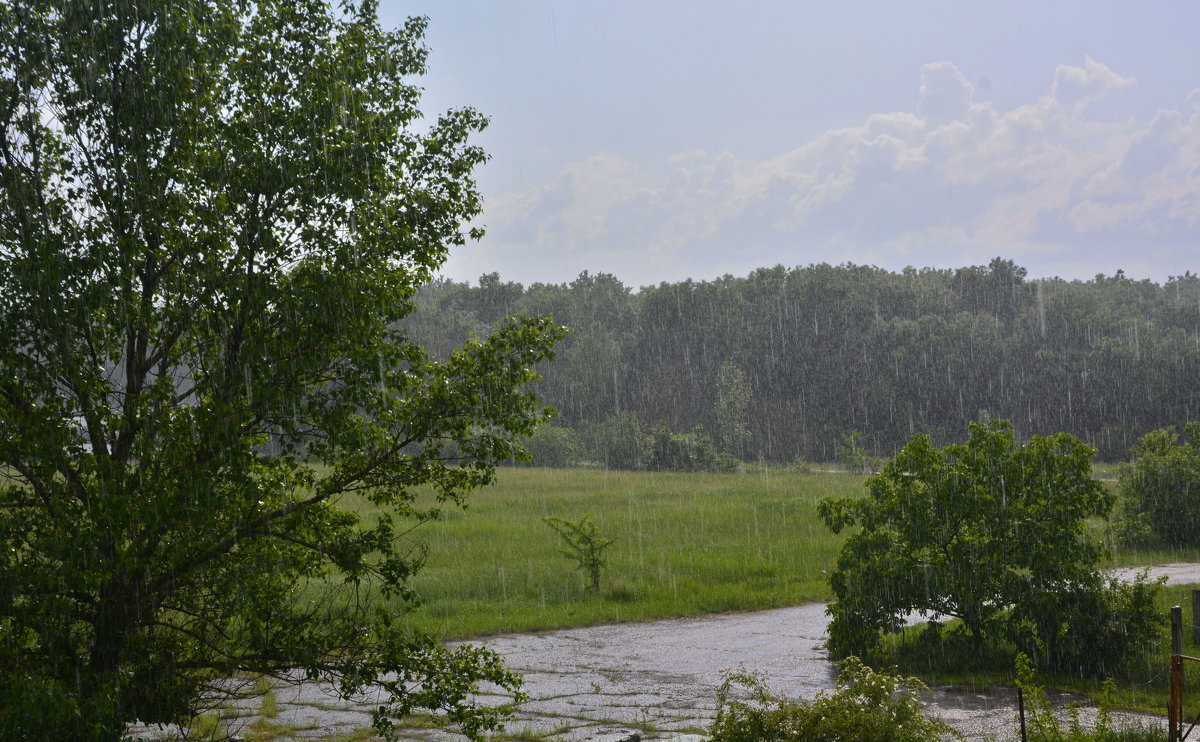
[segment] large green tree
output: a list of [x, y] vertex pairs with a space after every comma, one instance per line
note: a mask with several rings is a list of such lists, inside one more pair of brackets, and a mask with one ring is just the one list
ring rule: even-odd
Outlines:
[[[476, 234], [464, 227], [481, 209], [471, 172], [486, 156], [467, 140], [486, 120], [467, 108], [419, 125], [417, 77], [426, 67], [422, 19], [391, 32], [380, 28], [371, 0], [333, 10], [318, 0], [16, 1], [0, 5], [0, 530], [0, 738], [117, 740], [129, 721], [177, 722], [230, 686], [221, 679], [242, 672], [334, 679], [347, 695], [374, 685], [384, 689], [379, 726], [418, 707], [438, 710], [473, 734], [496, 723], [498, 712], [473, 705], [470, 689], [480, 680], [513, 690], [519, 681], [491, 654], [468, 646], [452, 650], [401, 629], [394, 617], [415, 599], [408, 584], [421, 552], [397, 535], [484, 482], [545, 415], [524, 387], [560, 332], [544, 321], [516, 320], [436, 362], [394, 328], [450, 249]], [[379, 520], [358, 517], [363, 501], [379, 507]], [[413, 489], [426, 484], [434, 496], [418, 505]]]
[[1114, 498], [1090, 473], [1092, 449], [1065, 432], [1018, 443], [1007, 420], [971, 424], [968, 442], [937, 448], [924, 436], [916, 436], [868, 482], [865, 497], [823, 500], [818, 511], [834, 532], [858, 526], [847, 538], [830, 579], [836, 599], [830, 606], [829, 645], [836, 656], [873, 652], [883, 633], [899, 630], [912, 613], [958, 620], [978, 647], [1008, 641], [1048, 662], [1082, 672], [1110, 672], [1154, 634], [1153, 586], [1141, 581], [1127, 587], [1105, 580], [1096, 567], [1105, 550], [1086, 532], [1087, 519], [1108, 514]]

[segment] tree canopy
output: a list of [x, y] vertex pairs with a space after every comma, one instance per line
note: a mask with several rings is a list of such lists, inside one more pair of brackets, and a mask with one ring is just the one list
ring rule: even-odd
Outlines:
[[[0, 735], [6, 739], [118, 740], [128, 721], [177, 722], [229, 687], [221, 678], [243, 672], [333, 679], [344, 694], [382, 686], [379, 727], [417, 707], [437, 710], [472, 734], [493, 726], [500, 711], [474, 706], [469, 692], [478, 680], [515, 690], [519, 681], [492, 654], [470, 647], [451, 650], [401, 629], [396, 615], [416, 600], [408, 584], [422, 552], [402, 534], [492, 478], [495, 462], [519, 453], [518, 441], [547, 416], [525, 386], [562, 332], [547, 320], [514, 320], [434, 360], [396, 327], [450, 249], [479, 233], [465, 227], [481, 210], [471, 171], [486, 155], [467, 140], [487, 122], [467, 107], [420, 125], [418, 77], [427, 66], [421, 18], [391, 32], [380, 28], [372, 0], [331, 9], [324, 2], [201, 0], [72, 3], [17, 0], [0, 9], [0, 581]], [[359, 518], [361, 501], [382, 508], [378, 521]]]
[[835, 532], [858, 526], [847, 538], [830, 579], [836, 599], [830, 606], [829, 646], [836, 656], [873, 652], [883, 633], [898, 631], [914, 612], [934, 619], [957, 618], [977, 645], [1010, 641], [1034, 655], [1076, 669], [1110, 668], [1154, 632], [1150, 588], [1141, 582], [1127, 588], [1106, 582], [1096, 567], [1105, 549], [1086, 532], [1087, 519], [1108, 514], [1114, 497], [1090, 472], [1092, 450], [1067, 433], [1035, 437], [1018, 445], [1009, 421], [994, 420], [971, 424], [968, 442], [936, 449], [925, 436], [915, 436], [876, 476], [869, 478], [865, 497], [822, 500], [819, 514]]
[[1200, 421], [1192, 421], [1185, 426], [1183, 438], [1173, 427], [1153, 431], [1143, 436], [1133, 448], [1134, 459], [1120, 469], [1119, 486], [1126, 512], [1123, 519], [1127, 538], [1175, 547], [1200, 545]]
[[721, 405], [724, 361], [733, 360], [746, 376], [745, 434], [736, 453], [745, 459], [834, 461], [838, 442], [858, 430], [867, 455], [890, 455], [920, 431], [940, 445], [958, 440], [981, 409], [1013, 422], [1029, 434], [1071, 433], [1096, 448], [1104, 461], [1124, 460], [1140, 434], [1200, 417], [1200, 277], [1188, 272], [1161, 282], [1100, 274], [1089, 281], [1031, 277], [1011, 260], [996, 258], [987, 264], [950, 269], [916, 268], [893, 271], [853, 264], [762, 267], [743, 276], [664, 283], [635, 290], [608, 274], [584, 274], [572, 282], [523, 286], [492, 275], [477, 284], [442, 280], [423, 289], [423, 310], [408, 320], [414, 336], [433, 348], [488, 326], [508, 310], [549, 316], [576, 329], [556, 361], [546, 367], [538, 389], [561, 414], [560, 423], [584, 433], [616, 411], [631, 413], [649, 428], [662, 424], [680, 433], [701, 427], [726, 449], [730, 406]]

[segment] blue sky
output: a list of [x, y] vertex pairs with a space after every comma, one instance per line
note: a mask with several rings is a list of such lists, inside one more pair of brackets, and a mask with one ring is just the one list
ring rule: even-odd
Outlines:
[[427, 112], [468, 104], [491, 116], [492, 124], [478, 140], [493, 158], [479, 173], [487, 237], [453, 254], [444, 272], [461, 281], [492, 271], [521, 282], [568, 282], [583, 270], [610, 272], [632, 285], [744, 274], [758, 266], [853, 262], [889, 267], [982, 264], [997, 254], [1014, 259], [1036, 276], [1083, 278], [1116, 271], [1157, 280], [1200, 268], [1200, 4], [1191, 2], [1121, 3], [1089, 2], [740, 2], [512, 2], [473, 0], [386, 2], [380, 8], [385, 23], [396, 26], [408, 15], [428, 15], [431, 72], [423, 81]]

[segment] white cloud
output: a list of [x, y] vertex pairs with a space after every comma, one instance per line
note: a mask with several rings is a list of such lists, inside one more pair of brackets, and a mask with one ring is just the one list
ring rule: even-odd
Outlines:
[[1056, 71], [1053, 89], [1053, 96], [1060, 104], [1070, 107], [1073, 112], [1081, 111], [1088, 103], [1105, 96], [1108, 92], [1135, 84], [1135, 79], [1118, 75], [1105, 65], [1098, 62], [1087, 56], [1083, 68], [1059, 65]]
[[920, 100], [916, 111], [930, 126], [937, 126], [954, 121], [962, 120], [967, 114], [973, 102], [974, 88], [953, 64], [944, 61], [922, 66], [921, 73]]
[[606, 152], [569, 165], [553, 181], [526, 191], [505, 195], [487, 204], [488, 248], [497, 259], [539, 255], [543, 266], [564, 281], [580, 269], [610, 270], [634, 283], [746, 271], [763, 264], [866, 260], [887, 266], [980, 263], [999, 253], [1036, 266], [1040, 256], [1060, 256], [1065, 250], [1084, 248], [1094, 253], [1080, 273], [1089, 276], [1104, 250], [1115, 261], [1135, 245], [1141, 255], [1157, 249], [1176, 261], [1175, 273], [1196, 269], [1200, 202], [1200, 89], [1189, 96], [1191, 111], [1163, 110], [1150, 122], [1089, 120], [1089, 102], [1135, 83], [1089, 57], [1082, 67], [1058, 66], [1051, 94], [1004, 112], [974, 100], [974, 88], [949, 61], [925, 65], [920, 72], [920, 99], [915, 113], [895, 112], [870, 115], [862, 125], [828, 131], [776, 156], [756, 161], [739, 159], [736, 153], [684, 152], [662, 163], [640, 165]]

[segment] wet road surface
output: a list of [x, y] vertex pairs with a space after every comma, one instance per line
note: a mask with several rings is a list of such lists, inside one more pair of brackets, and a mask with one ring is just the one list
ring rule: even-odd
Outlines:
[[[827, 621], [824, 604], [811, 604], [783, 609], [652, 622], [572, 628], [545, 633], [495, 636], [479, 642], [504, 656], [509, 667], [523, 673], [529, 698], [507, 730], [528, 738], [616, 740], [634, 730], [646, 738], [700, 734], [709, 727], [714, 711], [716, 690], [726, 672], [745, 671], [764, 675], [773, 692], [789, 698], [810, 698], [832, 686], [837, 670], [821, 646]], [[252, 698], [227, 724], [231, 731], [241, 727], [244, 734], [275, 731], [277, 740], [334, 739], [354, 734], [370, 725], [370, 698], [354, 703], [340, 700], [318, 683], [279, 686], [273, 691], [278, 711], [267, 719], [257, 711], [262, 701]], [[994, 694], [936, 691], [930, 705], [970, 740], [1010, 733], [1016, 720], [1011, 689], [998, 689]], [[1152, 568], [1151, 576], [1166, 575], [1172, 584], [1200, 584], [1200, 564], [1171, 564]], [[463, 738], [445, 730], [425, 728], [419, 723], [404, 730], [412, 739], [451, 740]], [[1114, 570], [1114, 574], [1130, 579], [1139, 569]], [[1082, 699], [1057, 696], [1056, 703]]]

